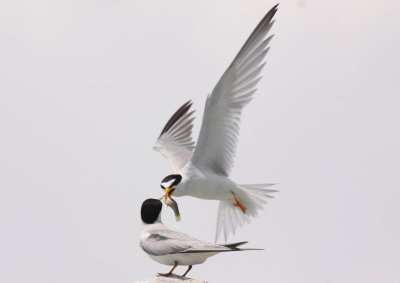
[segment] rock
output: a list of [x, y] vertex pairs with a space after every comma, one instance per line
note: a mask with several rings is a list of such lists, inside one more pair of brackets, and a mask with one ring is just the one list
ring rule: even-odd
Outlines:
[[207, 283], [207, 282], [190, 278], [186, 277], [184, 277], [174, 274], [173, 273], [170, 277], [166, 277], [158, 276], [157, 277], [146, 280], [144, 280], [133, 282], [136, 283], [166, 283], [175, 282], [194, 283]]

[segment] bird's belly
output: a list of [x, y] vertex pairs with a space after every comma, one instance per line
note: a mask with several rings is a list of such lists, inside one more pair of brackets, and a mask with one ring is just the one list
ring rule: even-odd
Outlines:
[[231, 191], [235, 185], [233, 182], [226, 178], [218, 177], [220, 178], [201, 179], [193, 180], [189, 181], [186, 185], [186, 191], [187, 195], [198, 198], [209, 200], [224, 200], [228, 199], [231, 195]]
[[175, 261], [178, 262], [178, 265], [194, 265], [203, 263], [207, 258], [216, 254], [215, 252], [209, 252], [205, 253], [178, 253], [166, 255], [156, 256], [153, 255], [149, 255], [153, 260], [161, 264], [172, 266], [175, 264]]

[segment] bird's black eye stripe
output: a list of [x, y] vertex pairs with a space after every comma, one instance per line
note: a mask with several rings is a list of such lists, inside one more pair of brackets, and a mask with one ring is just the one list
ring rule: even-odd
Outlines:
[[159, 186], [164, 190], [165, 190], [164, 186], [162, 185]]

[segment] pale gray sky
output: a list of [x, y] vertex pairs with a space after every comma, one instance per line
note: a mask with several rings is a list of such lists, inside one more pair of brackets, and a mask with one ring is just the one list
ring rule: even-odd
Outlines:
[[[171, 172], [169, 165], [151, 146], [168, 118], [183, 102], [192, 99], [197, 110], [196, 137], [206, 97], [256, 24], [276, 2], [268, 1], [201, 1], [197, 0], [143, 1], [126, 0], [96, 1], [3, 1], [0, 5], [0, 248], [0, 282], [61, 283], [127, 283], [151, 277], [169, 269], [152, 261], [138, 246], [141, 227], [139, 209], [144, 198], [161, 196], [160, 180]], [[398, 1], [334, 1], [298, 0], [282, 2], [276, 16], [275, 35], [255, 100], [244, 111], [238, 153], [232, 178], [240, 183], [277, 182], [280, 192], [259, 217], [230, 240], [235, 241], [250, 240], [249, 247], [266, 248], [262, 251], [215, 256], [201, 266], [194, 266], [190, 276], [211, 282], [336, 283], [400, 282], [400, 154], [399, 113], [400, 97], [400, 22]], [[164, 222], [171, 228], [186, 232], [200, 239], [212, 241], [214, 237], [217, 203], [187, 198], [178, 198], [183, 220], [176, 224], [171, 210], [164, 210]]]

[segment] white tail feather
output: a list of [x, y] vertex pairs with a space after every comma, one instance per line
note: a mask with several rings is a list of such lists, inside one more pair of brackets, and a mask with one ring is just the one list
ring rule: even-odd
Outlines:
[[242, 212], [240, 208], [234, 205], [234, 201], [220, 201], [218, 212], [216, 230], [215, 240], [216, 242], [223, 231], [225, 243], [230, 234], [234, 235], [238, 227], [243, 227], [244, 223], [249, 223], [252, 217], [257, 217], [258, 211], [262, 210], [267, 203], [267, 198], [273, 198], [272, 193], [277, 192], [277, 190], [265, 189], [275, 184], [252, 184], [248, 185], [238, 185], [238, 187], [232, 190], [232, 199], [237, 198], [246, 209], [245, 213]]

